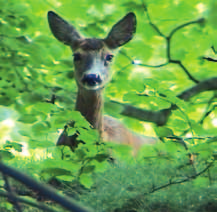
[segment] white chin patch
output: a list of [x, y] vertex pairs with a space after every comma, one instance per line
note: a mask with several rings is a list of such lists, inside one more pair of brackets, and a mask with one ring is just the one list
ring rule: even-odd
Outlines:
[[86, 84], [81, 85], [87, 90], [95, 90], [102, 89], [104, 87], [103, 84], [97, 84], [93, 86], [88, 85]]

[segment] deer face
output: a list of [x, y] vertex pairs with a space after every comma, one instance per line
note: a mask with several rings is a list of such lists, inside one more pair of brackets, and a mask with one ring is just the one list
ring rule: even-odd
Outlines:
[[108, 49], [103, 41], [99, 39], [84, 39], [79, 46], [79, 49], [75, 50], [73, 55], [74, 55], [75, 78], [78, 86], [81, 88], [84, 88], [88, 90], [95, 90], [102, 89], [108, 81], [109, 81], [110, 77], [109, 67], [112, 60], [113, 56], [110, 50]]
[[118, 47], [123, 45], [132, 39], [134, 33], [136, 29], [136, 18], [134, 13], [128, 13], [125, 17], [115, 24], [108, 35], [105, 39], [94, 39], [96, 38], [88, 39], [82, 38], [75, 28], [63, 19], [53, 12], [48, 12], [48, 20], [51, 30], [53, 34], [57, 39], [65, 44], [70, 46], [73, 52], [74, 57], [75, 77], [78, 87], [82, 89], [91, 90], [98, 90], [104, 88], [105, 84], [109, 81], [110, 77], [109, 72], [109, 66], [111, 62], [113, 57], [112, 50]]

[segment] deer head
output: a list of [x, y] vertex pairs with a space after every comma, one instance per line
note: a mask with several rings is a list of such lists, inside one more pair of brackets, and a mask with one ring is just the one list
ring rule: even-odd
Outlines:
[[77, 83], [79, 90], [85, 90], [94, 91], [101, 90], [110, 79], [109, 66], [112, 60], [113, 56], [112, 51], [118, 47], [123, 45], [132, 39], [133, 35], [136, 30], [136, 18], [134, 13], [129, 13], [123, 18], [114, 25], [111, 30], [108, 34], [106, 38], [102, 39], [94, 38], [83, 38], [77, 31], [74, 27], [55, 13], [51, 11], [48, 14], [48, 20], [50, 28], [53, 34], [58, 40], [71, 47], [74, 54], [75, 79]]

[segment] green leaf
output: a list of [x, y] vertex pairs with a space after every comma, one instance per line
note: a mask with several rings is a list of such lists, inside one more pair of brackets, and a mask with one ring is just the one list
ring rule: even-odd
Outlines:
[[108, 143], [107, 141], [106, 145], [110, 148], [112, 148], [112, 156], [115, 158], [120, 158], [121, 160], [128, 161], [132, 160], [133, 155], [132, 151], [132, 147], [128, 145], [123, 145], [115, 143]]
[[211, 25], [216, 28], [217, 26], [216, 22], [217, 16], [216, 11], [217, 7], [217, 3], [213, 0], [210, 1], [209, 12], [209, 19], [208, 19]]
[[13, 206], [14, 207], [12, 203], [6, 202], [1, 202], [0, 204], [0, 208], [3, 208], [9, 211], [13, 210]]
[[201, 188], [201, 187], [205, 187], [209, 185], [209, 179], [207, 177], [203, 177], [201, 176], [197, 178], [194, 180], [194, 186]]
[[95, 168], [96, 167], [92, 165], [88, 165], [84, 167], [83, 166], [82, 173], [82, 174], [85, 173], [93, 173], [93, 172]]
[[96, 143], [99, 139], [99, 134], [97, 130], [91, 129], [88, 130], [80, 128], [78, 131], [79, 131], [79, 135], [77, 139], [80, 140], [81, 140], [88, 144], [89, 142], [89, 144]]
[[150, 87], [156, 89], [158, 89], [159, 85], [159, 82], [156, 80], [150, 78], [146, 78], [144, 81], [144, 83], [146, 87]]
[[41, 135], [39, 134], [44, 133], [48, 131], [49, 127], [48, 123], [46, 122], [39, 122], [35, 123], [32, 127], [32, 132], [36, 135]]
[[58, 176], [67, 175], [71, 176], [72, 174], [72, 172], [65, 169], [59, 168], [46, 168], [48, 169], [43, 169], [41, 173], [42, 175], [42, 176], [47, 174], [47, 176], [48, 174], [50, 178]]
[[43, 148], [41, 149], [52, 147], [56, 146], [55, 145], [54, 141], [52, 141], [48, 140], [48, 138], [46, 139], [42, 137], [44, 136], [39, 137], [41, 136], [36, 137], [38, 138], [38, 140], [30, 139], [28, 142], [29, 147], [32, 149]]
[[174, 135], [173, 130], [167, 127], [158, 127], [157, 129], [156, 127], [156, 132], [159, 137], [166, 137]]
[[102, 162], [108, 159], [109, 155], [110, 154], [101, 153], [103, 154], [98, 154], [93, 158], [99, 162]]
[[9, 160], [13, 159], [15, 156], [9, 151], [4, 150], [0, 150], [0, 156], [2, 159]]
[[43, 101], [43, 97], [42, 94], [33, 93], [23, 92], [25, 93], [21, 94], [21, 98], [23, 102], [30, 104], [31, 103], [37, 103], [39, 101]]
[[46, 113], [46, 114], [51, 112], [52, 110], [56, 108], [56, 105], [49, 103], [45, 103], [39, 102], [35, 104], [34, 104], [33, 108], [32, 106], [33, 111], [37, 111], [41, 112]]
[[[55, 169], [60, 172], [62, 173], [63, 172], [68, 174], [71, 173], [77, 173], [80, 168], [80, 164], [76, 163], [71, 162], [73, 161], [67, 160], [61, 160], [61, 157], [58, 161], [58, 159], [49, 159], [51, 158], [47, 159], [43, 161], [42, 161], [41, 165], [41, 169], [42, 171], [44, 170]], [[62, 169], [64, 170], [61, 170]]]
[[93, 163], [95, 167], [94, 172], [96, 173], [99, 172], [97, 173], [102, 173], [106, 171], [110, 166], [109, 161], [108, 163], [108, 158], [107, 156], [107, 160], [101, 161], [92, 161], [92, 163]]
[[35, 115], [31, 114], [21, 114], [20, 118], [17, 120], [24, 123], [33, 123], [37, 121], [37, 117]]
[[82, 174], [79, 179], [79, 182], [85, 187], [89, 189], [91, 188], [94, 182], [93, 183], [92, 175], [90, 174]]
[[22, 152], [22, 149], [23, 145], [19, 143], [15, 142], [7, 141], [5, 145], [4, 144], [4, 148], [8, 148], [13, 149], [19, 152]]

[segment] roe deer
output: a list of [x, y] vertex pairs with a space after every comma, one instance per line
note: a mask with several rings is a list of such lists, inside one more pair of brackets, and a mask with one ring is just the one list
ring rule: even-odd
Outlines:
[[[144, 144], [151, 144], [156, 143], [157, 139], [152, 137], [147, 137], [140, 135], [131, 132], [115, 119], [109, 116], [103, 116], [103, 89], [110, 79], [109, 70], [109, 66], [113, 57], [112, 51], [118, 47], [123, 45], [131, 40], [136, 30], [136, 17], [134, 13], [129, 13], [123, 18], [115, 24], [105, 39], [89, 38], [84, 38], [78, 33], [74, 27], [55, 13], [49, 10], [48, 15], [48, 20], [50, 28], [53, 34], [58, 40], [71, 47], [71, 48], [74, 53], [74, 58], [75, 78], [78, 89], [75, 110], [80, 111], [81, 113], [92, 126], [99, 131], [100, 137], [103, 141], [110, 141], [122, 144], [132, 145], [134, 153]], [[62, 134], [58, 140], [57, 145], [62, 145], [75, 146], [76, 142], [74, 136], [67, 136]]]

